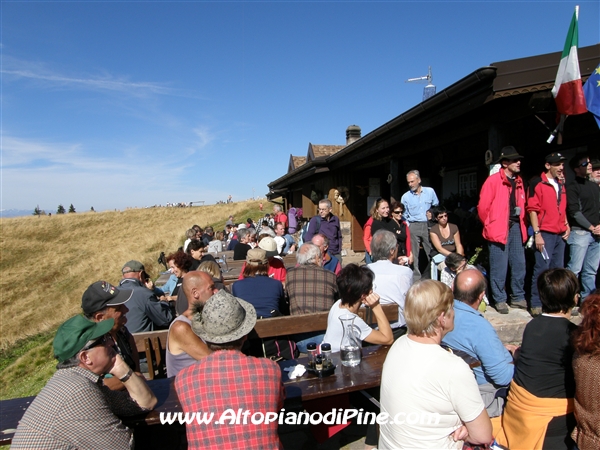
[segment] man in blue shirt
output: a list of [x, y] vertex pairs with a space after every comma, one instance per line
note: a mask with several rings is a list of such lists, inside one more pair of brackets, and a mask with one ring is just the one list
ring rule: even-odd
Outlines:
[[414, 257], [414, 282], [418, 281], [422, 275], [419, 268], [419, 253], [421, 244], [427, 258], [427, 265], [429, 263], [431, 248], [426, 212], [433, 206], [437, 206], [439, 202], [434, 189], [422, 186], [419, 170], [412, 170], [407, 173], [407, 182], [410, 189], [401, 197], [401, 201], [405, 209], [403, 217], [408, 223], [410, 228], [411, 242], [411, 246]]
[[443, 343], [454, 349], [463, 351], [476, 358], [481, 362], [481, 366], [473, 369], [486, 408], [490, 417], [496, 417], [502, 414], [506, 392], [505, 387], [509, 385], [513, 377], [514, 369], [513, 355], [517, 348], [513, 345], [503, 345], [493, 327], [478, 310], [484, 296], [486, 285], [485, 277], [477, 269], [468, 269], [459, 273], [454, 280], [454, 309], [455, 313], [454, 330], [448, 333], [443, 339]]

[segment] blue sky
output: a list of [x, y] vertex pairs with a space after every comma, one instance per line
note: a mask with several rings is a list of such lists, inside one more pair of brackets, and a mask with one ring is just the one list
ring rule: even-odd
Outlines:
[[393, 2], [199, 2], [49, 2], [1, 2], [2, 174], [1, 208], [56, 210], [57, 204], [74, 204], [78, 211], [108, 209], [203, 200], [210, 204], [231, 195], [235, 201], [267, 193], [267, 184], [286, 173], [290, 154], [305, 155], [309, 144], [344, 144], [347, 125], [358, 124], [364, 135], [420, 102], [423, 85], [404, 83], [405, 79], [425, 75], [432, 65], [434, 84], [441, 90], [480, 67], [500, 61], [562, 50], [575, 4], [580, 4], [579, 47], [600, 42], [600, 2]]

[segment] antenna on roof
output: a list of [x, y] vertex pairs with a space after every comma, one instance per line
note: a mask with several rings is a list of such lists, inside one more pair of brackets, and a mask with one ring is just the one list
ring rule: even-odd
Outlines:
[[431, 66], [429, 66], [428, 71], [428, 75], [420, 77], [414, 78], [410, 78], [404, 82], [411, 82], [420, 83], [420, 84], [424, 83], [428, 83], [424, 88], [423, 92], [423, 96], [422, 100], [424, 101], [436, 93], [436, 86], [432, 82], [432, 77]]

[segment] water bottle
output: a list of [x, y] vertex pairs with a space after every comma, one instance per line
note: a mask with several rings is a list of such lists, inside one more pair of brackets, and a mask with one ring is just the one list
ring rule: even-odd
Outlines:
[[350, 314], [346, 314], [339, 317], [342, 324], [343, 334], [340, 346], [340, 353], [342, 365], [349, 367], [357, 366], [361, 362], [362, 356], [362, 344], [354, 325], [354, 321], [357, 315]]

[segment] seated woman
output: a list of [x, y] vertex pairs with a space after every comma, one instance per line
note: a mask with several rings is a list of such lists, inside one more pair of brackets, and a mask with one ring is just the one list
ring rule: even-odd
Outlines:
[[343, 327], [339, 317], [348, 314], [356, 315], [362, 304], [371, 308], [376, 319], [379, 330], [373, 329], [357, 315], [353, 324], [360, 333], [360, 340], [373, 344], [389, 345], [393, 343], [393, 334], [388, 320], [379, 302], [379, 296], [373, 292], [373, 286], [374, 274], [370, 269], [364, 266], [360, 267], [355, 264], [350, 264], [343, 268], [337, 278], [338, 291], [341, 297], [331, 308], [328, 317], [327, 329], [323, 341], [330, 344], [333, 352], [339, 352], [343, 333]]
[[202, 262], [208, 261], [212, 261], [216, 263], [216, 261], [213, 255], [207, 253], [207, 249], [206, 245], [202, 240], [198, 239], [193, 239], [188, 245], [186, 253], [193, 259], [192, 264], [189, 270], [197, 270], [199, 266]]
[[516, 364], [514, 377], [512, 381], [502, 419], [502, 428], [496, 438], [499, 444], [512, 448], [541, 449], [569, 449], [573, 447], [573, 441], [569, 436], [575, 425], [573, 412], [575, 389], [575, 381], [571, 364], [573, 351], [570, 341], [571, 333], [578, 327], [570, 322], [572, 308], [577, 304], [579, 285], [577, 278], [571, 271], [559, 267], [542, 272], [537, 280], [543, 314], [530, 321], [525, 328], [521, 349]]
[[575, 354], [573, 360], [573, 367], [576, 386], [574, 409], [577, 425], [572, 436], [580, 450], [600, 449], [600, 393], [600, 290], [596, 290], [586, 297], [579, 311], [582, 316], [582, 322], [578, 329], [574, 331], [572, 340]]
[[217, 253], [222, 252], [224, 247], [223, 244], [223, 239], [224, 233], [221, 231], [219, 231], [215, 233], [215, 237], [208, 243], [207, 250], [210, 253]]
[[242, 260], [246, 259], [246, 255], [248, 251], [252, 248], [249, 244], [251, 242], [251, 238], [250, 234], [248, 230], [244, 228], [237, 230], [237, 240], [238, 242], [233, 249], [233, 260]]
[[197, 270], [201, 272], [205, 272], [209, 274], [212, 278], [215, 285], [215, 288], [219, 290], [224, 289], [229, 293], [229, 289], [224, 285], [224, 281], [219, 264], [213, 261], [203, 261], [199, 266]]
[[436, 221], [438, 222], [431, 227], [429, 234], [432, 245], [432, 257], [431, 278], [437, 280], [438, 278], [438, 265], [445, 260], [446, 256], [452, 253], [464, 254], [464, 249], [461, 242], [460, 233], [457, 226], [448, 222], [448, 212], [443, 206], [439, 206], [436, 212]]
[[[268, 276], [273, 279], [281, 281], [285, 289], [285, 283], [287, 275], [287, 271], [281, 258], [278, 257], [277, 246], [275, 239], [265, 234], [260, 236], [258, 244], [258, 247], [266, 251], [267, 258], [269, 263]], [[244, 270], [246, 266], [246, 262], [244, 262], [241, 269], [240, 274], [238, 279], [240, 280], [244, 278]]]
[[252, 304], [254, 307], [259, 318], [264, 318], [282, 315], [282, 309], [285, 309], [285, 298], [282, 283], [268, 276], [269, 264], [265, 249], [256, 248], [248, 251], [246, 259], [246, 265], [243, 271], [243, 279], [236, 281], [232, 286], [232, 294]]
[[448, 449], [463, 448], [459, 441], [467, 441], [472, 444], [489, 444], [492, 440], [492, 426], [471, 369], [462, 359], [444, 350], [440, 345], [444, 336], [454, 328], [453, 294], [450, 288], [438, 281], [424, 280], [412, 285], [407, 294], [404, 312], [409, 333], [399, 338], [390, 349], [383, 366], [381, 382], [381, 412], [399, 418], [400, 422], [387, 422], [380, 426], [379, 448], [417, 448]]

